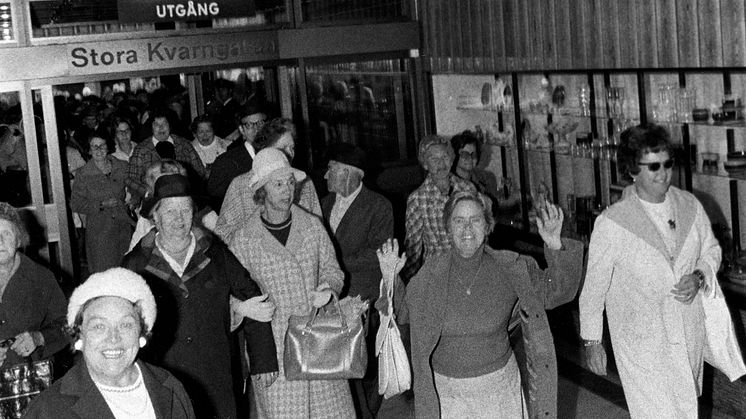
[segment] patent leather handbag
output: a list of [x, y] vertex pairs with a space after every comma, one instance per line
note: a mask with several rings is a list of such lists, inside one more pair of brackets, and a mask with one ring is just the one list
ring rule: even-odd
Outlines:
[[284, 343], [284, 373], [287, 380], [328, 380], [362, 378], [366, 371], [368, 358], [364, 330], [361, 317], [357, 316], [353, 319], [345, 318], [337, 297], [333, 296], [333, 310], [312, 309], [308, 316], [290, 316]]

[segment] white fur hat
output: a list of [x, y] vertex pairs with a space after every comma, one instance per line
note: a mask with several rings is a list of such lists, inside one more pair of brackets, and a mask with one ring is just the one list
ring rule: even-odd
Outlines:
[[82, 284], [76, 288], [72, 294], [68, 305], [67, 318], [68, 326], [73, 326], [80, 309], [86, 302], [94, 298], [105, 296], [113, 296], [125, 299], [139, 306], [148, 332], [152, 330], [157, 314], [155, 299], [148, 285], [141, 276], [129, 270], [117, 267], [92, 275]]

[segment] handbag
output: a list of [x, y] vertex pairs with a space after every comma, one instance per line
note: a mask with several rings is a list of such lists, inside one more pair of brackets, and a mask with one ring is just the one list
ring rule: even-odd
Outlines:
[[284, 342], [284, 373], [287, 380], [328, 380], [362, 378], [365, 374], [367, 367], [367, 352], [364, 329], [360, 315], [350, 319], [345, 317], [337, 296], [333, 294], [334, 310], [313, 309], [308, 316], [290, 316]]
[[381, 320], [376, 337], [376, 355], [378, 359], [378, 367], [379, 393], [386, 399], [401, 393], [409, 389], [411, 385], [411, 370], [407, 356], [395, 318], [393, 310], [393, 286], [387, 287], [383, 278], [380, 287], [380, 295], [387, 295], [388, 301], [386, 312], [379, 312]]
[[712, 297], [702, 295], [701, 300], [705, 318], [704, 325], [705, 332], [704, 361], [721, 371], [733, 382], [746, 373], [746, 367], [742, 358], [729, 310], [722, 294], [719, 284], [715, 283]]
[[15, 365], [0, 371], [0, 418], [19, 418], [23, 416], [31, 400], [44, 390], [48, 388], [52, 383], [53, 373], [52, 361], [49, 359], [38, 361], [29, 361], [28, 363]]

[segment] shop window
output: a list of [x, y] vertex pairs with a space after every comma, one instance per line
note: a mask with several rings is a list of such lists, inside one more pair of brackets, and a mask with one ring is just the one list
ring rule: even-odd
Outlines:
[[408, 60], [384, 60], [311, 66], [307, 67], [307, 91], [310, 126], [310, 138], [314, 164], [323, 163], [326, 151], [330, 145], [341, 142], [351, 143], [365, 150], [372, 159], [383, 164], [412, 158], [415, 138], [414, 128], [415, 122], [412, 98], [412, 88]]

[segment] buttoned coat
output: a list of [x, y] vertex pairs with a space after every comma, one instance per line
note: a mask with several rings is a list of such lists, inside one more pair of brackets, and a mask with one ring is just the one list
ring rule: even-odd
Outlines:
[[[696, 418], [698, 414], [697, 396], [701, 393], [705, 331], [704, 299], [724, 298], [715, 277], [721, 262], [721, 250], [713, 234], [709, 220], [702, 206], [692, 194], [670, 186], [667, 196], [671, 201], [675, 223], [675, 248], [669, 250], [641, 203], [634, 186], [625, 190], [624, 199], [613, 205], [597, 218], [590, 242], [587, 274], [579, 301], [581, 332], [582, 338], [592, 340], [602, 339], [603, 313], [605, 309], [615, 358], [632, 418]], [[690, 305], [675, 300], [671, 291], [682, 276], [692, 273], [696, 269], [702, 270], [706, 278], [705, 285]], [[728, 336], [721, 336], [719, 345], [735, 344], [732, 328]], [[739, 355], [737, 361], [741, 368], [725, 372], [736, 377], [743, 374], [743, 365]], [[740, 353], [736, 345], [731, 352]], [[730, 321], [729, 314], [725, 312], [725, 318]]]
[[[81, 359], [67, 374], [33, 400], [24, 417], [31, 419], [115, 419], [114, 415], [91, 378], [85, 362]], [[195, 419], [191, 403], [181, 383], [167, 371], [140, 361], [137, 361], [157, 419]]]
[[[49, 358], [69, 344], [69, 339], [64, 330], [66, 322], [65, 316], [67, 303], [64, 295], [57, 281], [51, 272], [19, 252], [16, 256], [20, 258], [19, 267], [9, 280], [1, 295], [0, 304], [0, 340], [12, 338], [25, 331], [38, 331], [43, 334], [45, 345], [37, 348], [31, 355], [31, 360], [36, 361]], [[27, 358], [22, 357], [12, 350], [7, 350], [5, 359], [0, 365], [3, 369], [19, 363], [27, 363]]]
[[[86, 215], [86, 254], [90, 273], [100, 272], [112, 267], [118, 266], [123, 256], [127, 251], [132, 232], [133, 222], [127, 213], [125, 205], [125, 182], [127, 163], [121, 161], [112, 156], [106, 156], [111, 164], [111, 174], [105, 175], [91, 159], [79, 170], [73, 183], [70, 204], [72, 210], [78, 213]], [[117, 199], [117, 205], [113, 207], [102, 207], [100, 203], [111, 198]]]
[[283, 364], [284, 342], [289, 317], [293, 315], [308, 315], [311, 307], [308, 292], [315, 290], [318, 284], [326, 283], [338, 294], [342, 289], [344, 276], [337, 262], [332, 244], [321, 220], [293, 204], [291, 208], [292, 224], [285, 247], [262, 224], [259, 211], [254, 212], [249, 219], [234, 233], [230, 248], [276, 306], [272, 321], [272, 325], [280, 369], [279, 377], [268, 389], [255, 385], [255, 389], [259, 412], [269, 418], [355, 418], [348, 381], [341, 380], [289, 381], [285, 379]]
[[[241, 225], [245, 224], [252, 214], [258, 209], [258, 205], [254, 202], [250, 184], [251, 173], [245, 173], [235, 178], [231, 183], [225, 195], [215, 229], [215, 233], [226, 243], [231, 242], [231, 236]], [[296, 184], [293, 202], [302, 209], [320, 218], [322, 214], [318, 196], [312, 181], [307, 178]]]
[[[509, 281], [518, 297], [510, 324], [517, 325], [511, 334], [511, 344], [521, 371], [521, 383], [531, 418], [557, 418], [557, 366], [553, 340], [545, 310], [553, 308], [570, 301], [575, 297], [582, 276], [583, 258], [583, 244], [569, 239], [562, 239], [564, 247], [561, 251], [545, 248], [548, 269], [541, 270], [534, 259], [508, 251], [496, 251], [486, 247], [484, 256], [491, 258], [494, 280]], [[430, 359], [441, 336], [449, 292], [449, 273], [451, 269], [451, 257], [429, 258], [407, 287], [405, 300], [409, 310], [415, 404], [415, 417], [423, 419], [435, 419], [440, 417], [440, 407], [435, 387]]]
[[252, 170], [253, 160], [245, 145], [242, 143], [233, 147], [229, 147], [227, 151], [216, 158], [211, 167], [207, 185], [207, 191], [212, 209], [218, 213], [220, 213], [223, 201], [230, 184], [237, 177]]
[[[389, 201], [384, 197], [363, 186], [358, 195], [350, 205], [341, 220], [335, 232], [331, 233], [340, 266], [345, 274], [345, 285], [342, 295], [358, 295], [371, 301], [376, 301], [379, 293], [379, 284], [382, 276], [376, 254], [376, 250], [389, 238], [394, 236], [394, 227], [392, 207]], [[328, 224], [335, 201], [339, 195], [331, 193], [324, 198], [321, 203], [324, 219]]]
[[[259, 288], [225, 245], [210, 234], [195, 227], [193, 231], [198, 243], [183, 275], [180, 279], [166, 261], [155, 243], [156, 230], [151, 230], [124, 259], [123, 266], [143, 276], [154, 294], [158, 308], [158, 315], [149, 343], [141, 353], [143, 359], [169, 369], [184, 385], [193, 402], [197, 417], [236, 418], [236, 413], [231, 366], [229, 294], [241, 300], [261, 295]], [[248, 343], [252, 374], [258, 374], [277, 371], [276, 353], [270, 324], [246, 319], [243, 323], [244, 335]]]

